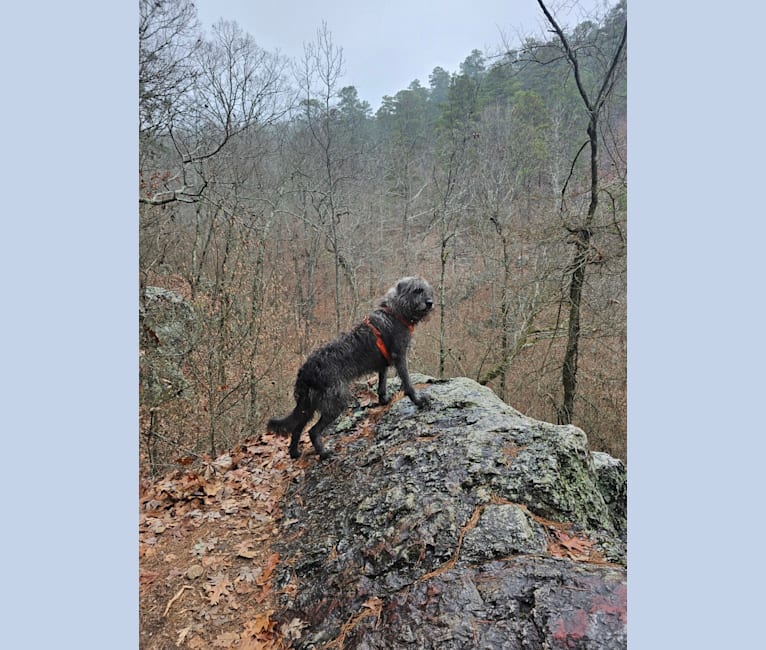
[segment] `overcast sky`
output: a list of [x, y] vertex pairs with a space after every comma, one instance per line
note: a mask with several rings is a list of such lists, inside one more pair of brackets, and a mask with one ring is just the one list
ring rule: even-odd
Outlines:
[[[520, 35], [542, 35], [544, 18], [535, 0], [439, 0], [435, 2], [410, 0], [197, 0], [198, 16], [206, 31], [220, 18], [237, 22], [242, 29], [253, 36], [258, 45], [269, 51], [277, 50], [291, 58], [302, 58], [304, 44], [315, 41], [318, 28], [326, 21], [335, 45], [343, 50], [345, 74], [341, 85], [355, 85], [361, 98], [377, 110], [383, 95], [392, 95], [405, 88], [416, 78], [428, 87], [428, 76], [437, 65], [450, 72], [457, 72], [462, 61], [476, 48], [489, 55], [501, 49], [504, 36], [511, 44], [518, 44]], [[614, 1], [594, 0], [567, 1], [551, 0], [549, 7], [561, 6], [556, 13], [557, 21], [572, 27], [586, 18], [586, 11], [603, 12], [603, 6], [613, 6]]]

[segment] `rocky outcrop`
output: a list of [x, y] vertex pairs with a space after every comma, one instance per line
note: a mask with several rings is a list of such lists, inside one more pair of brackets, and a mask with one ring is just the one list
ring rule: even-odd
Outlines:
[[418, 411], [406, 397], [385, 408], [358, 409], [326, 436], [328, 447], [336, 449], [333, 461], [321, 462], [311, 455], [308, 467], [285, 494], [280, 534], [278, 587], [282, 589], [283, 623], [297, 630], [293, 643], [298, 648], [620, 648], [626, 647], [626, 540], [625, 467], [619, 460], [589, 451], [585, 434], [575, 426], [557, 426], [528, 418], [502, 402], [490, 390], [464, 377], [443, 382], [415, 376], [432, 400], [430, 408]]
[[183, 373], [183, 364], [193, 342], [195, 319], [192, 307], [177, 293], [160, 287], [148, 286], [142, 290], [139, 312], [140, 352], [140, 379], [142, 390], [142, 404], [153, 407], [182, 395], [188, 390], [188, 383]]

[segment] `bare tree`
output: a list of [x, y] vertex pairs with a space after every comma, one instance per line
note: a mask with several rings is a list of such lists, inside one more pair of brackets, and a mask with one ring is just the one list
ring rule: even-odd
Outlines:
[[449, 352], [446, 335], [447, 303], [446, 298], [447, 268], [455, 246], [455, 239], [464, 217], [463, 211], [467, 200], [467, 178], [471, 147], [477, 119], [477, 103], [478, 85], [466, 75], [454, 77], [450, 85], [449, 95], [433, 157], [431, 179], [428, 189], [431, 196], [433, 216], [428, 227], [437, 232], [439, 243], [439, 282], [437, 293], [439, 312], [439, 337], [438, 376], [443, 378], [446, 368], [446, 362]]
[[[577, 49], [572, 46], [569, 39], [543, 0], [538, 0], [539, 5], [553, 31], [559, 39], [565, 57], [572, 71], [577, 89], [588, 117], [587, 131], [588, 139], [578, 152], [572, 164], [573, 171], [581, 153], [588, 147], [590, 153], [588, 169], [589, 179], [589, 203], [586, 215], [579, 223], [564, 223], [576, 250], [568, 270], [570, 274], [568, 296], [569, 311], [567, 341], [562, 370], [563, 400], [557, 407], [557, 419], [560, 424], [571, 424], [574, 411], [574, 402], [577, 389], [579, 345], [581, 330], [581, 301], [588, 265], [600, 257], [592, 241], [599, 201], [600, 188], [599, 151], [599, 121], [616, 81], [618, 69], [624, 62], [627, 37], [627, 21], [623, 27], [621, 36], [611, 52], [607, 53], [605, 60], [606, 65], [600, 78], [591, 88], [584, 80]], [[562, 190], [562, 214], [564, 207], [571, 173]]]
[[[153, 95], [163, 97], [170, 108], [142, 136], [140, 215], [140, 258], [142, 306], [147, 276], [176, 286], [180, 278], [187, 280], [200, 334], [187, 367], [194, 379], [195, 404], [187, 406], [186, 422], [199, 432], [204, 424], [207, 431], [205, 445], [211, 454], [255, 424], [261, 383], [276, 346], [269, 344], [270, 353], [262, 352], [270, 318], [263, 295], [274, 274], [267, 262], [267, 247], [275, 216], [273, 194], [280, 185], [280, 178], [267, 178], [272, 168], [273, 132], [280, 118], [287, 113], [293, 99], [284, 79], [285, 60], [258, 47], [235, 23], [221, 21], [214, 26], [211, 41], [195, 40], [193, 49], [167, 45], [157, 48], [168, 59], [164, 69], [189, 75], [183, 85], [162, 86], [178, 79], [169, 73], [153, 77]], [[179, 39], [189, 37], [194, 27], [193, 6], [186, 2], [144, 3], [141, 28], [146, 49], [147, 75], [159, 69], [148, 48], [162, 36]], [[179, 10], [170, 20], [159, 8]], [[200, 451], [201, 439], [186, 446]], [[169, 59], [183, 54], [185, 60], [173, 62]], [[156, 417], [149, 423], [156, 427]]]
[[477, 134], [478, 140], [471, 185], [475, 203], [481, 215], [483, 241], [490, 242], [495, 239], [499, 248], [493, 257], [500, 270], [498, 279], [492, 282], [499, 287], [498, 312], [493, 324], [500, 340], [498, 344], [496, 335], [488, 337], [486, 356], [494, 360], [494, 365], [484, 371], [479, 365], [478, 375], [480, 383], [485, 384], [499, 378], [499, 393], [502, 399], [508, 399], [507, 382], [512, 361], [527, 343], [543, 304], [548, 269], [538, 267], [536, 258], [528, 259], [525, 253], [532, 239], [530, 224], [535, 209], [534, 192], [530, 186], [530, 179], [537, 179], [546, 162], [548, 151], [545, 135], [548, 130], [546, 111], [539, 97], [533, 93], [518, 93], [513, 105], [491, 105], [484, 110]]
[[195, 52], [201, 43], [196, 11], [193, 2], [186, 0], [139, 0], [139, 129], [142, 137], [153, 136], [166, 133], [175, 116], [183, 97], [193, 89], [196, 78], [196, 70], [192, 61]]
[[345, 277], [352, 292], [353, 302], [356, 303], [357, 285], [350, 251], [344, 244], [348, 228], [342, 228], [342, 222], [352, 216], [344, 199], [344, 189], [349, 180], [348, 169], [349, 152], [344, 148], [341, 114], [337, 106], [337, 102], [344, 65], [342, 48], [336, 46], [325, 22], [317, 32], [316, 42], [305, 45], [303, 59], [295, 70], [302, 97], [303, 118], [312, 148], [316, 155], [312, 162], [315, 168], [306, 167], [302, 171], [311, 188], [305, 196], [310, 200], [316, 220], [316, 225], [322, 234], [333, 257], [335, 329], [340, 332], [344, 325], [342, 281]]
[[287, 113], [291, 104], [284, 77], [287, 62], [280, 56], [263, 50], [233, 22], [221, 21], [213, 27], [212, 41], [198, 40], [188, 59], [176, 63], [174, 68], [183, 71], [190, 80], [181, 89], [174, 89], [173, 110], [167, 113], [160, 138], [145, 144], [145, 150], [154, 152], [159, 161], [151, 168], [144, 170], [143, 181], [149, 174], [155, 182], [150, 185], [145, 183], [139, 201], [145, 205], [160, 206], [176, 202], [197, 202], [207, 186], [206, 163], [222, 152], [233, 137], [253, 128], [260, 130], [267, 128]]

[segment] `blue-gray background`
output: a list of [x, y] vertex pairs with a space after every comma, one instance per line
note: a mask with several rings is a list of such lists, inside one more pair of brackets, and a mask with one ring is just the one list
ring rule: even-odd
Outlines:
[[[2, 67], [2, 230], [2, 413], [4, 504], [1, 543], [5, 597], [3, 645], [10, 648], [136, 648], [138, 636], [137, 541], [137, 152], [137, 3], [90, 2], [11, 3], [3, 10]], [[637, 649], [755, 647], [763, 603], [760, 522], [763, 492], [763, 345], [764, 149], [761, 26], [766, 13], [761, 5], [734, 0], [707, 10], [697, 3], [644, 0], [629, 5], [629, 625], [630, 646]], [[426, 63], [450, 68], [467, 54], [460, 51], [456, 59]], [[419, 62], [402, 83], [425, 74]]]

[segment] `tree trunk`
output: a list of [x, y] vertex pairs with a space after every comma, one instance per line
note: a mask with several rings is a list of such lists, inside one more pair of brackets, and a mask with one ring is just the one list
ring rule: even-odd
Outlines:
[[439, 313], [440, 319], [439, 352], [438, 378], [444, 378], [447, 351], [446, 350], [446, 333], [445, 310], [446, 265], [448, 257], [448, 247], [449, 238], [443, 235], [441, 239], [440, 270], [439, 297]]
[[570, 306], [567, 342], [562, 371], [562, 381], [564, 393], [563, 404], [557, 408], [557, 424], [571, 424], [574, 411], [574, 402], [577, 385], [577, 371], [579, 348], [581, 307], [582, 292], [585, 279], [588, 260], [589, 240], [589, 231], [583, 229], [576, 242], [576, 250], [569, 290], [569, 302]]
[[574, 414], [574, 403], [577, 386], [577, 374], [578, 364], [582, 291], [585, 281], [587, 266], [590, 259], [591, 233], [590, 227], [593, 222], [598, 205], [598, 147], [597, 114], [592, 112], [588, 128], [590, 143], [590, 154], [591, 196], [585, 226], [573, 233], [576, 247], [569, 290], [569, 319], [566, 349], [562, 369], [563, 403], [557, 409], [557, 420], [559, 424], [571, 424]]

